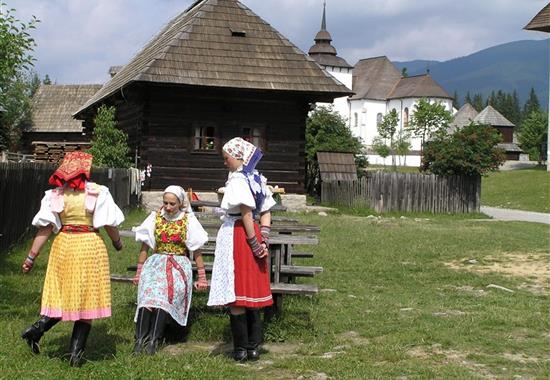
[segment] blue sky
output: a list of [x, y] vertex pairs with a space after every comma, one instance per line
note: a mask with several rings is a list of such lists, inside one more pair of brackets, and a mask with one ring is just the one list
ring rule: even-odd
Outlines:
[[[399, 61], [418, 59], [446, 60], [470, 54], [495, 45], [517, 40], [547, 38], [548, 34], [521, 30], [548, 2], [544, 0], [327, 0], [327, 25], [339, 54], [352, 65], [362, 58], [384, 55]], [[193, 2], [189, 0], [2, 0], [16, 10], [16, 16], [22, 20], [29, 20], [32, 14], [42, 20], [33, 34], [38, 45], [35, 50], [36, 69], [40, 76], [47, 74], [58, 84], [103, 83], [108, 79], [108, 67], [125, 64], [171, 19], [187, 8]], [[323, 0], [240, 0], [247, 6], [277, 29], [306, 53], [320, 27]]]

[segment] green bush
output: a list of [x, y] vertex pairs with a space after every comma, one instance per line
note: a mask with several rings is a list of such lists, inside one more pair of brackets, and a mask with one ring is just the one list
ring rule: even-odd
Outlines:
[[91, 147], [88, 152], [94, 156], [94, 166], [113, 168], [128, 168], [132, 165], [129, 156], [129, 149], [127, 141], [127, 135], [116, 127], [117, 123], [115, 119], [115, 115], [116, 111], [115, 107], [108, 107], [104, 105], [98, 109], [98, 113], [94, 120], [95, 127], [93, 133]]
[[504, 151], [496, 146], [501, 140], [501, 136], [499, 132], [491, 126], [473, 123], [450, 135], [437, 135], [431, 140], [425, 143], [424, 152], [422, 160], [422, 170], [437, 175], [466, 175], [471, 176], [484, 175], [491, 171], [497, 170], [500, 165], [504, 162], [505, 158]]

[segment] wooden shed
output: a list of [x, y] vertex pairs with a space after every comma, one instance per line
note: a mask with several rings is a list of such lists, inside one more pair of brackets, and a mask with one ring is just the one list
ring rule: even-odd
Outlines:
[[36, 160], [52, 162], [57, 162], [64, 157], [64, 152], [85, 149], [89, 147], [91, 136], [86, 134], [83, 129], [82, 121], [73, 119], [72, 114], [76, 111], [102, 87], [102, 85], [41, 85], [33, 97], [32, 102], [32, 123], [23, 134], [22, 139], [23, 151], [34, 155]]
[[353, 153], [331, 152], [317, 152], [317, 156], [321, 181], [346, 181], [357, 180], [357, 172], [355, 162], [355, 157]]
[[241, 136], [260, 146], [265, 156], [258, 166], [270, 182], [286, 188], [287, 192], [303, 193], [305, 181], [305, 122], [312, 102], [332, 102], [333, 98], [350, 95], [349, 89], [335, 79], [270, 25], [237, 0], [200, 0], [167, 24], [151, 41], [75, 114], [76, 118], [84, 120], [85, 129], [92, 129], [92, 120], [100, 104], [116, 105], [118, 126], [128, 134], [131, 149], [139, 158], [139, 167], [152, 164], [152, 189], [161, 189], [170, 184], [177, 184], [199, 190], [215, 190], [224, 183], [227, 174], [220, 157], [223, 144], [234, 136]]
[[489, 104], [485, 109], [480, 112], [473, 120], [474, 122], [491, 126], [499, 131], [502, 137], [502, 142], [498, 146], [506, 152], [506, 160], [519, 160], [519, 156], [523, 152], [516, 142], [514, 133], [515, 125], [507, 119]]

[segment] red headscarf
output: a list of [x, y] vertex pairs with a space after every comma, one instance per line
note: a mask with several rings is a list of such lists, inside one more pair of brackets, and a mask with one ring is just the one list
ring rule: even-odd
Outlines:
[[62, 162], [58, 169], [55, 171], [49, 179], [49, 184], [59, 187], [63, 187], [66, 183], [68, 187], [78, 190], [84, 190], [86, 181], [90, 179], [90, 174], [93, 156], [88, 153], [77, 151], [66, 153]]

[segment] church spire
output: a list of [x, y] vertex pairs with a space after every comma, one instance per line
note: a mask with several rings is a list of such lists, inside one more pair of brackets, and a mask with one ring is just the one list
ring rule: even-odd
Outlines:
[[321, 30], [325, 30], [326, 32], [326, 1], [324, 1], [323, 6], [323, 13], [321, 26]]

